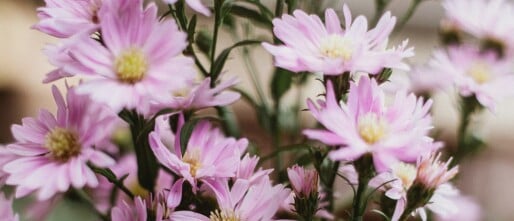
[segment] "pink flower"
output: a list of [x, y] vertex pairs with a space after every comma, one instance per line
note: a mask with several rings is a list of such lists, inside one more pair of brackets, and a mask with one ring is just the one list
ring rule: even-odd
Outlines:
[[478, 48], [471, 46], [462, 46], [458, 47], [450, 47], [447, 52], [441, 50], [435, 51], [431, 63], [432, 73], [443, 73], [452, 77], [462, 96], [470, 96], [475, 95], [478, 101], [484, 106], [494, 111], [496, 104], [506, 97], [514, 95], [514, 90], [511, 88], [514, 83], [514, 75], [512, 69], [513, 67], [509, 60], [499, 60], [494, 53], [481, 53]]
[[360, 77], [359, 84], [352, 82], [348, 96], [348, 102], [339, 104], [334, 95], [332, 83], [328, 82], [327, 88], [326, 101], [318, 101], [321, 107], [317, 108], [312, 100], [307, 103], [312, 115], [327, 129], [310, 129], [304, 130], [304, 134], [311, 139], [316, 139], [328, 145], [341, 147], [329, 153], [330, 158], [334, 160], [355, 160], [367, 153], [372, 153], [375, 167], [380, 172], [385, 171], [398, 161], [414, 162], [422, 153], [428, 153], [439, 147], [438, 143], [434, 143], [427, 133], [432, 127], [429, 112], [432, 103], [431, 99], [424, 103], [422, 99], [416, 98], [413, 94], [407, 95], [401, 91], [397, 93], [394, 100], [390, 106], [385, 106], [384, 99], [384, 93], [379, 87], [376, 81], [366, 76]]
[[[175, 137], [174, 142], [174, 146], [166, 146], [162, 139], [168, 139], [158, 132], [163, 130], [157, 129], [149, 134], [149, 140], [150, 145], [158, 161], [173, 172], [186, 180], [193, 186], [193, 190], [196, 191], [197, 181], [209, 178], [229, 178], [235, 176], [242, 152], [246, 149], [248, 142], [246, 139], [237, 140], [233, 138], [226, 138], [219, 129], [214, 127], [207, 121], [200, 121], [193, 130], [184, 152], [181, 149], [179, 136]], [[164, 122], [161, 119], [157, 122]]]
[[251, 186], [246, 180], [236, 180], [230, 188], [228, 182], [220, 180], [216, 181], [209, 181], [205, 183], [214, 191], [220, 209], [210, 213], [210, 221], [237, 220], [253, 221], [268, 220], [274, 220], [273, 218], [275, 214], [279, 209], [282, 203], [290, 194], [290, 190], [279, 184], [274, 186], [270, 183], [269, 179], [265, 179], [264, 181]]
[[[185, 0], [186, 4], [190, 7], [197, 12], [201, 13], [202, 15], [209, 16], [211, 15], [211, 11], [207, 7], [202, 4], [201, 0]], [[171, 4], [175, 4], [178, 0], [162, 0], [166, 3]]]
[[[386, 196], [397, 201], [392, 220], [398, 220], [408, 205], [415, 203], [420, 203], [426, 200], [426, 204], [421, 204], [421, 207], [415, 208], [412, 215], [419, 214], [423, 220], [426, 220], [426, 213], [425, 208], [429, 209], [435, 213], [445, 217], [456, 214], [458, 210], [457, 206], [452, 199], [460, 194], [448, 181], [456, 175], [458, 171], [458, 166], [448, 170], [448, 165], [450, 161], [444, 164], [439, 161], [440, 154], [435, 158], [433, 154], [420, 158], [415, 168], [413, 165], [400, 163], [396, 164], [388, 171], [383, 173], [372, 179], [369, 186], [377, 187], [384, 184]], [[419, 199], [410, 197], [413, 191], [424, 191], [430, 195], [414, 193], [415, 196], [419, 196], [430, 197], [426, 199]], [[417, 202], [408, 202], [408, 200], [414, 200]]]
[[304, 197], [308, 197], [312, 194], [318, 194], [318, 188], [319, 182], [318, 184], [319, 177], [317, 171], [312, 169], [306, 169], [295, 164], [293, 167], [287, 169], [288, 177], [291, 184], [292, 188], [297, 196]]
[[440, 221], [458, 221], [462, 220], [471, 221], [478, 221], [483, 220], [482, 212], [480, 206], [470, 197], [461, 196], [457, 196], [450, 199], [456, 207], [456, 213], [444, 214], [437, 214], [435, 220]]
[[24, 118], [21, 125], [12, 125], [12, 133], [16, 140], [16, 142], [7, 146], [18, 158], [6, 164], [3, 168], [10, 175], [5, 183], [17, 186], [16, 197], [21, 197], [39, 189], [38, 199], [43, 200], [48, 199], [58, 192], [66, 192], [70, 187], [81, 188], [86, 186], [95, 187], [99, 184], [94, 172], [87, 165], [88, 161], [99, 167], [107, 167], [114, 164], [114, 160], [107, 155], [95, 149], [98, 144], [103, 143], [109, 138], [115, 116], [103, 106], [91, 102], [87, 96], [77, 95], [74, 88], [69, 88], [67, 96], [65, 101], [58, 89], [54, 86], [52, 90], [57, 106], [57, 115], [55, 116], [46, 110], [41, 110], [38, 118]]
[[118, 15], [107, 10], [99, 12], [101, 35], [104, 46], [99, 42], [88, 35], [81, 36], [82, 40], [77, 42], [70, 51], [70, 55], [82, 66], [77, 68], [73, 63], [64, 68], [68, 70], [88, 68], [90, 72], [80, 73], [74, 73], [92, 77], [93, 79], [84, 83], [77, 88], [78, 93], [90, 95], [94, 101], [108, 104], [116, 113], [124, 108], [131, 109], [136, 109], [141, 113], [146, 114], [149, 110], [149, 102], [156, 94], [169, 92], [185, 83], [185, 76], [195, 75], [192, 59], [181, 55], [187, 45], [186, 34], [178, 30], [176, 23], [172, 20], [158, 21], [156, 5], [152, 3], [143, 10], [141, 5], [134, 5]]
[[452, 86], [453, 80], [452, 75], [442, 72], [436, 72], [432, 70], [435, 68], [433, 62], [429, 62], [426, 66], [421, 66], [414, 69], [408, 74], [409, 82], [409, 91], [418, 94], [428, 93], [432, 93], [440, 91], [444, 91]]
[[201, 214], [190, 211], [174, 211], [174, 207], [169, 207], [167, 202], [170, 197], [169, 195], [174, 193], [169, 191], [167, 198], [164, 192], [160, 192], [156, 198], [149, 198], [148, 200], [144, 200], [139, 196], [134, 199], [134, 203], [132, 206], [124, 201], [113, 209], [111, 213], [111, 219], [114, 221], [152, 221], [147, 219], [147, 212], [150, 211], [155, 215], [155, 221], [180, 221], [184, 220], [193, 221], [209, 221], [209, 219]]
[[98, 15], [100, 10], [109, 10], [110, 13], [118, 13], [118, 11], [123, 11], [126, 7], [130, 7], [136, 5], [142, 5], [142, 0], [133, 0], [129, 1], [117, 0], [106, 1], [100, 0], [45, 0], [46, 6], [38, 8], [38, 17], [40, 20], [33, 28], [50, 35], [60, 38], [67, 38], [82, 32], [86, 32], [90, 34], [98, 30], [100, 19]]
[[260, 168], [255, 171], [257, 165], [259, 161], [259, 157], [255, 156], [251, 156], [247, 153], [241, 160], [237, 169], [235, 177], [233, 179], [234, 181], [238, 179], [243, 179], [248, 181], [250, 185], [256, 184], [261, 182], [266, 179], [269, 179], [269, 175], [274, 170], [272, 169], [268, 169], [264, 170]]
[[450, 169], [449, 166], [452, 159], [451, 159], [444, 163], [439, 160], [441, 155], [440, 153], [436, 155], [432, 154], [427, 157], [423, 157], [418, 161], [417, 166], [417, 174], [416, 181], [420, 183], [424, 186], [428, 188], [435, 188], [440, 185], [447, 182], [453, 178], [458, 172], [458, 165]]
[[175, 110], [193, 110], [216, 106], [224, 106], [232, 103], [239, 99], [240, 94], [235, 92], [224, 90], [238, 83], [237, 82], [237, 78], [233, 78], [218, 84], [213, 88], [210, 87], [211, 78], [206, 78], [200, 83], [196, 83], [194, 79], [190, 79], [186, 84], [182, 85], [178, 88], [174, 89], [172, 93], [162, 93], [155, 97], [155, 103], [153, 103], [153, 108], [157, 111], [164, 108], [171, 108]]
[[275, 35], [285, 44], [276, 46], [267, 43], [263, 43], [264, 48], [274, 56], [276, 66], [296, 72], [304, 71], [321, 72], [326, 75], [337, 75], [347, 72], [355, 72], [359, 71], [376, 74], [383, 68], [396, 68], [408, 70], [408, 65], [403, 62], [404, 58], [413, 56], [413, 48], [407, 48], [407, 40], [396, 48], [386, 49], [388, 38], [393, 29], [397, 19], [391, 16], [390, 11], [383, 15], [375, 28], [368, 30], [368, 25], [365, 16], [358, 16], [353, 23], [349, 8], [344, 4], [343, 11], [345, 20], [344, 31], [341, 27], [341, 23], [333, 8], [325, 11], [325, 25], [317, 15], [309, 15], [300, 10], [296, 10], [292, 15], [285, 15], [280, 19], [273, 19], [274, 31]]
[[14, 214], [12, 206], [12, 199], [7, 199], [3, 193], [0, 193], [0, 220], [5, 221], [17, 221], [19, 220], [19, 216], [16, 214]]
[[504, 0], [446, 0], [442, 3], [446, 14], [446, 19], [442, 25], [451, 26], [442, 28], [448, 28], [462, 30], [478, 38], [491, 41], [496, 42], [511, 49], [514, 47], [514, 37], [511, 35], [514, 30], [514, 26], [512, 23], [514, 9], [512, 3]]

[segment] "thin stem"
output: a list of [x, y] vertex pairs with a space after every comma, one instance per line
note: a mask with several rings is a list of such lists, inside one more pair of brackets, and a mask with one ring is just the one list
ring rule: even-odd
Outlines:
[[268, 105], [266, 97], [263, 89], [262, 88], [261, 84], [257, 76], [255, 64], [253, 59], [251, 59], [251, 56], [248, 49], [245, 46], [242, 50], [242, 53], [245, 66], [246, 66], [256, 90], [260, 100], [262, 104], [266, 107], [268, 107]]
[[416, 10], [420, 4], [423, 0], [413, 0], [409, 7], [407, 11], [404, 15], [400, 20], [397, 27], [396, 28], [397, 31], [402, 30], [403, 28], [413, 15]]
[[[221, 23], [221, 9], [223, 2], [223, 0], [215, 0], [214, 6], [215, 10], [215, 21], [213, 33], [213, 37], [211, 46], [210, 50], [210, 54], [211, 70], [210, 69], [211, 74], [212, 74], [214, 66], [213, 65], [215, 60], [216, 52], [216, 48], [218, 37], [219, 30]], [[211, 79], [211, 87], [214, 87], [216, 79]]]
[[356, 194], [354, 197], [353, 209], [352, 214], [352, 221], [362, 221], [367, 205], [367, 199], [365, 193], [367, 189], [369, 181], [373, 177], [375, 173], [374, 169], [372, 155], [367, 154], [360, 157], [362, 158], [357, 159], [354, 163], [355, 168], [358, 173], [358, 186]]

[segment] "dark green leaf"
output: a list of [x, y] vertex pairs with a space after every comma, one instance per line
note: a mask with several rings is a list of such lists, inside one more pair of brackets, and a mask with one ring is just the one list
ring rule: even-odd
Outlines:
[[277, 69], [274, 74], [271, 84], [271, 90], [272, 96], [275, 102], [279, 102], [282, 96], [290, 89], [292, 81], [293, 73], [284, 69], [278, 68]]
[[268, 27], [272, 27], [272, 23], [270, 19], [263, 15], [259, 12], [242, 6], [237, 5], [233, 5], [231, 9], [231, 14], [241, 17], [243, 17], [259, 23], [264, 25]]
[[111, 169], [107, 168], [102, 168], [92, 167], [92, 169], [94, 172], [103, 176], [109, 180], [117, 180], [117, 178], [116, 176]]
[[190, 21], [188, 27], [187, 31], [188, 37], [189, 44], [190, 43], [192, 43], [194, 39], [195, 30], [197, 22], [197, 17], [195, 14]]
[[212, 82], [216, 81], [217, 78], [221, 72], [232, 49], [236, 48], [240, 46], [244, 46], [253, 44], [257, 44], [261, 43], [261, 41], [255, 40], [245, 40], [239, 42], [228, 48], [227, 48], [220, 53], [212, 65], [211, 72], [211, 80]]
[[194, 118], [185, 123], [182, 127], [180, 133], [180, 143], [181, 151], [182, 155], [184, 155], [186, 151], [189, 140], [194, 129], [201, 119], [199, 118]]
[[197, 33], [195, 42], [198, 47], [199, 50], [208, 57], [209, 57], [210, 53], [210, 51], [209, 53], [213, 41], [211, 33], [205, 30], [201, 30]]

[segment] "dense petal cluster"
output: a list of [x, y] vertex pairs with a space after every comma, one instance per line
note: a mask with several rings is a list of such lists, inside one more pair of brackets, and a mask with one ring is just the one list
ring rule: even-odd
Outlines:
[[514, 25], [512, 22], [514, 9], [514, 5], [510, 2], [503, 0], [446, 0], [442, 2], [446, 15], [446, 19], [443, 24], [443, 28], [448, 29], [455, 29], [464, 31], [480, 39], [505, 46], [509, 49], [514, 49], [514, 36], [511, 34], [514, 30]]
[[240, 220], [251, 221], [270, 220], [274, 220], [273, 217], [280, 207], [282, 202], [289, 196], [290, 192], [291, 191], [280, 184], [276, 185], [272, 185], [269, 179], [265, 179], [261, 182], [253, 185], [251, 185], [245, 180], [236, 180], [230, 188], [228, 182], [221, 180], [207, 183], [214, 192], [220, 208], [210, 214], [210, 220], [213, 221]]
[[318, 140], [328, 145], [333, 145], [341, 147], [329, 153], [332, 160], [355, 160], [367, 153], [372, 153], [375, 167], [379, 171], [385, 171], [397, 161], [413, 162], [422, 154], [431, 152], [440, 146], [428, 136], [428, 132], [432, 128], [429, 110], [432, 103], [431, 100], [425, 102], [421, 99], [416, 98], [413, 94], [408, 95], [402, 92], [398, 92], [393, 103], [389, 106], [385, 106], [384, 94], [374, 79], [364, 76], [357, 83], [351, 83], [347, 103], [339, 103], [334, 96], [332, 84], [328, 81], [326, 97], [326, 101], [319, 101], [319, 109], [311, 100], [308, 104], [309, 109], [313, 115], [326, 129], [308, 129], [303, 131], [309, 138]]
[[476, 47], [465, 45], [457, 47], [450, 47], [447, 51], [443, 50], [438, 50], [434, 52], [432, 60], [430, 62], [430, 74], [434, 73], [443, 73], [452, 79], [462, 96], [475, 96], [482, 105], [490, 109], [494, 110], [496, 104], [506, 97], [514, 95], [514, 90], [511, 89], [511, 85], [514, 84], [514, 75], [513, 66], [509, 60], [499, 59], [493, 52], [482, 52]]
[[153, 3], [144, 8], [141, 4], [128, 7], [121, 13], [113, 13], [108, 10], [102, 10], [98, 12], [101, 40], [92, 38], [87, 33], [80, 36], [76, 36], [73, 43], [68, 44], [61, 50], [66, 50], [71, 58], [64, 57], [60, 61], [72, 59], [76, 62], [65, 62], [60, 71], [93, 78], [78, 87], [77, 91], [82, 94], [88, 94], [95, 102], [107, 103], [116, 113], [124, 108], [131, 109], [136, 109], [141, 113], [148, 113], [151, 99], [155, 94], [169, 92], [185, 82], [185, 76], [195, 75], [192, 59], [181, 55], [187, 45], [186, 34], [178, 30], [176, 23], [172, 20], [158, 21], [157, 8]]
[[34, 191], [39, 190], [38, 198], [41, 200], [48, 199], [58, 192], [66, 192], [70, 187], [79, 188], [86, 186], [94, 187], [98, 186], [98, 180], [87, 164], [89, 162], [100, 167], [106, 167], [114, 164], [114, 160], [94, 147], [106, 142], [110, 134], [116, 118], [105, 106], [94, 103], [86, 96], [78, 95], [73, 87], [69, 89], [65, 100], [55, 85], [52, 89], [57, 107], [57, 115], [53, 115], [48, 111], [43, 109], [37, 118], [24, 118], [21, 125], [12, 125], [12, 132], [17, 142], [8, 145], [7, 148], [16, 155], [16, 159], [6, 164], [3, 168], [9, 175], [5, 183], [17, 186], [16, 197], [24, 196]]
[[403, 62], [404, 58], [413, 56], [413, 48], [407, 48], [407, 40], [397, 47], [389, 49], [386, 48], [389, 35], [392, 31], [397, 20], [388, 12], [382, 16], [375, 28], [368, 30], [368, 24], [365, 16], [359, 16], [353, 21], [349, 8], [345, 5], [343, 11], [345, 21], [344, 25], [345, 29], [341, 29], [341, 23], [333, 8], [325, 11], [325, 25], [317, 15], [309, 15], [302, 11], [298, 10], [291, 15], [285, 15], [280, 19], [273, 19], [274, 33], [284, 44], [279, 46], [263, 43], [264, 48], [274, 56], [276, 66], [296, 72], [304, 71], [321, 72], [326, 75], [337, 75], [347, 72], [364, 72], [376, 74], [384, 68], [395, 68], [407, 70], [410, 68]]
[[151, 133], [149, 139], [150, 145], [155, 155], [161, 164], [189, 182], [196, 190], [197, 180], [202, 180], [210, 178], [229, 178], [235, 176], [240, 161], [240, 157], [245, 150], [248, 144], [246, 139], [237, 140], [233, 138], [226, 138], [219, 129], [214, 127], [207, 121], [201, 121], [193, 130], [186, 147], [182, 149], [179, 137], [174, 138], [174, 144], [166, 146], [166, 134], [160, 134], [158, 129]]

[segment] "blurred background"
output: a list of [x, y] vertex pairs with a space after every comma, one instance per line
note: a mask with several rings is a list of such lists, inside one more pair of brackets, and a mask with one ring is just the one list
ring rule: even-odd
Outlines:
[[[0, 0], [0, 143], [7, 143], [11, 141], [10, 128], [11, 124], [20, 122], [23, 116], [34, 116], [40, 107], [55, 110], [50, 91], [50, 85], [41, 83], [46, 73], [53, 69], [41, 51], [46, 44], [57, 42], [59, 40], [29, 28], [37, 22], [36, 7], [43, 5], [42, 1], [26, 0], [22, 1], [10, 0]], [[511, 202], [514, 198], [514, 102], [510, 100], [499, 105], [495, 114], [485, 111], [476, 121], [476, 130], [488, 144], [487, 148], [470, 158], [461, 165], [461, 174], [457, 185], [465, 195], [472, 196], [480, 203], [488, 220], [514, 220], [514, 210]], [[434, 48], [438, 46], [438, 30], [439, 22], [443, 15], [443, 11], [439, 1], [431, 0], [422, 3], [412, 18], [401, 32], [395, 34], [391, 40], [394, 44], [406, 38], [410, 38], [410, 45], [415, 47], [416, 56], [408, 61], [414, 65], [426, 62]], [[453, 145], [458, 117], [456, 97], [452, 93], [435, 94], [434, 115], [436, 130], [448, 145]], [[248, 114], [253, 109], [241, 100], [233, 108], [246, 135], [259, 146], [269, 146], [268, 139], [264, 139], [254, 114]], [[272, 58], [262, 48], [256, 47], [251, 51], [257, 65], [258, 79], [264, 86], [269, 84], [272, 67]], [[241, 79], [239, 87], [254, 93], [250, 77], [243, 66], [239, 56], [235, 52], [230, 58], [225, 75], [238, 75]], [[354, 16], [362, 14], [371, 19], [374, 12], [374, 0], [346, 0]], [[313, 80], [300, 93], [292, 91], [287, 95], [289, 100], [312, 98], [322, 92], [319, 83]], [[66, 220], [61, 218], [70, 215], [77, 217], [78, 211], [74, 210], [72, 205], [65, 204], [59, 211], [52, 214], [49, 220]], [[389, 9], [394, 15], [401, 16], [407, 9], [409, 0], [394, 0]], [[233, 40], [228, 33], [222, 33], [219, 48], [229, 47]], [[340, 13], [343, 5], [338, 1], [326, 1], [320, 7], [334, 7]], [[201, 27], [209, 28], [210, 22], [207, 18], [202, 18]], [[307, 118], [303, 126], [314, 126], [312, 120]], [[59, 81], [58, 84], [62, 87], [64, 81]], [[275, 0], [269, 0], [271, 6]], [[259, 29], [253, 32], [259, 33]]]

